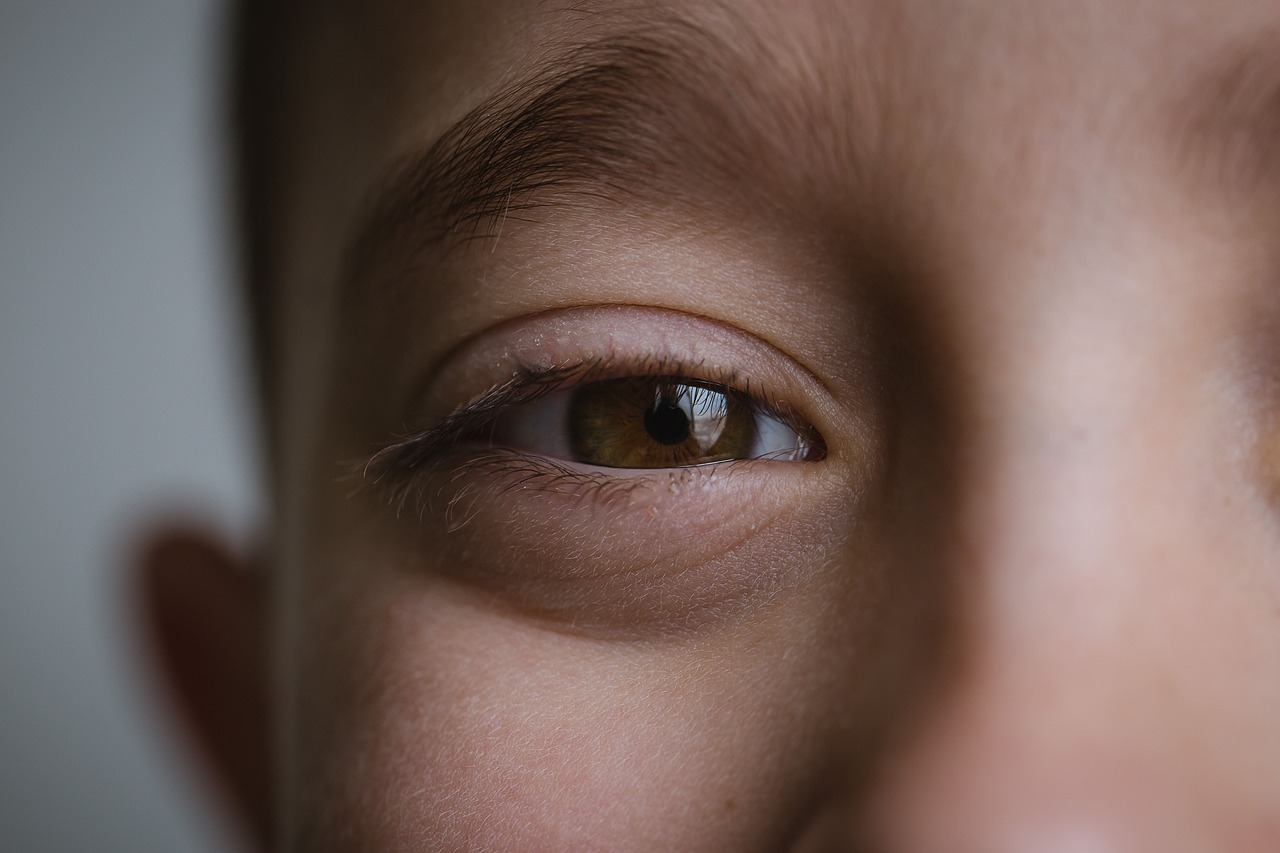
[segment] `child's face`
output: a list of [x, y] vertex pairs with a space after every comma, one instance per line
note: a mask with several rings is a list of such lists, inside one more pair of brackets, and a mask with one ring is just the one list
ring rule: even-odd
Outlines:
[[1276, 850], [1280, 845], [1280, 9], [1272, 0], [1055, 0], [547, 3], [462, 1], [406, 4], [313, 22], [286, 172], [288, 218], [276, 241], [283, 298], [278, 622], [286, 832], [299, 849], [750, 851], [868, 849], [912, 852]]

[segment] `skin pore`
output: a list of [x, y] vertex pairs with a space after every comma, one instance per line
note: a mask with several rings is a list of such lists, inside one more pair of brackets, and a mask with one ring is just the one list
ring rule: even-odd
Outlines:
[[[233, 599], [266, 627], [277, 793], [239, 792], [282, 849], [995, 852], [1014, 851], [1262, 851], [1280, 848], [1280, 408], [1280, 241], [1280, 9], [1274, 3], [784, 0], [567, 2], [354, 3], [347, 11], [300, 13], [290, 58], [297, 71], [273, 232], [275, 496], [269, 590]], [[561, 421], [576, 387], [628, 377], [691, 381], [743, 394], [740, 429], [772, 429], [782, 443], [820, 436], [821, 454], [752, 458], [666, 469], [614, 468], [577, 462]], [[261, 666], [247, 650], [222, 669]], [[268, 737], [238, 724], [240, 744]]]

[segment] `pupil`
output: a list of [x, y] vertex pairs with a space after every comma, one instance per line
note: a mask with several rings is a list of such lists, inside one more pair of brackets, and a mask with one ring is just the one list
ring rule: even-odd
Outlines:
[[645, 413], [645, 426], [650, 436], [659, 443], [665, 445], [677, 445], [687, 440], [690, 434], [690, 422], [686, 414], [675, 402], [668, 400], [658, 400]]

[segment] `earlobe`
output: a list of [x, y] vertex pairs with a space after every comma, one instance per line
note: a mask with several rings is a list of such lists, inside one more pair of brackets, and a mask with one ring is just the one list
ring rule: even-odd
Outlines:
[[206, 760], [254, 839], [265, 849], [269, 846], [271, 792], [270, 727], [265, 632], [266, 594], [262, 578], [210, 536], [187, 528], [173, 528], [154, 535], [143, 552], [139, 566], [143, 615], [162, 674], [176, 706], [199, 745]]

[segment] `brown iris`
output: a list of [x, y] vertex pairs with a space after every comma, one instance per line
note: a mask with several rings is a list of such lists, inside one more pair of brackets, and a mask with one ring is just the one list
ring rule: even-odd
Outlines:
[[756, 440], [756, 415], [750, 402], [741, 393], [719, 385], [666, 378], [627, 378], [586, 384], [573, 392], [569, 405], [568, 420], [570, 445], [576, 462], [615, 468], [662, 468], [686, 466], [750, 457]]

